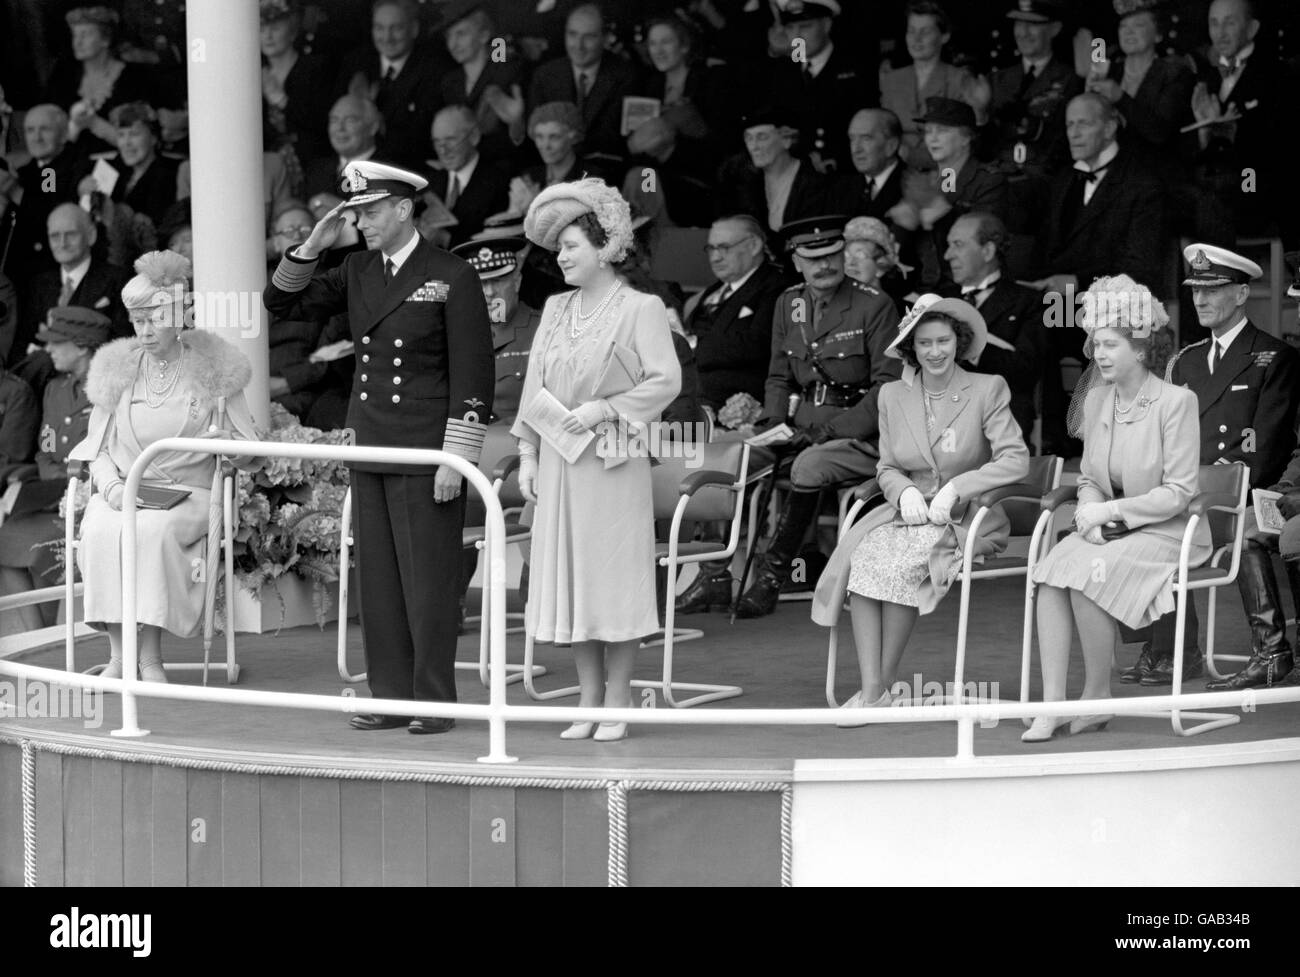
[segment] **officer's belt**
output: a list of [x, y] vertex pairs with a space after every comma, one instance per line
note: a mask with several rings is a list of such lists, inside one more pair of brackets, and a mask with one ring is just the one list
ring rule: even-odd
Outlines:
[[833, 384], [817, 381], [807, 385], [803, 391], [804, 402], [815, 406], [850, 407], [856, 405], [867, 391], [863, 388], [850, 385]]

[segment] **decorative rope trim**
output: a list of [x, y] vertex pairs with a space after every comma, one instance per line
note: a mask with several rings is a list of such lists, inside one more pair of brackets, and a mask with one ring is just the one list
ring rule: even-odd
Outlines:
[[35, 887], [37, 878], [36, 870], [35, 771], [35, 751], [30, 740], [22, 740], [21, 783], [23, 838], [23, 861], [24, 887]]
[[608, 818], [608, 887], [628, 887], [627, 865], [628, 861], [627, 782], [617, 782], [609, 785], [607, 792]]
[[72, 757], [150, 764], [194, 770], [273, 776], [292, 776], [369, 781], [436, 783], [457, 786], [605, 790], [607, 795], [608, 835], [608, 886], [628, 887], [628, 791], [780, 793], [781, 886], [790, 887], [792, 855], [791, 835], [792, 785], [783, 781], [616, 780], [603, 779], [484, 776], [414, 771], [389, 771], [251, 763], [183, 757], [168, 754], [117, 751], [55, 742], [41, 743], [0, 735], [0, 743], [21, 745], [22, 753], [22, 793], [25, 887], [36, 885], [35, 798], [35, 750]]

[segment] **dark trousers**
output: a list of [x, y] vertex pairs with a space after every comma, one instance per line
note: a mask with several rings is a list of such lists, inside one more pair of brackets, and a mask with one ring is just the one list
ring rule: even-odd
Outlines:
[[434, 475], [379, 474], [351, 470], [364, 644], [370, 689], [375, 698], [456, 701], [454, 665], [458, 633], [462, 541], [465, 507], [463, 491], [453, 502], [434, 503]]

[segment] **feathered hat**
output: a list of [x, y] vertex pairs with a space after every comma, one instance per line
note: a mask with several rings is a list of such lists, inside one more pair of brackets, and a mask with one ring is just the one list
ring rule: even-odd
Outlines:
[[551, 251], [558, 251], [558, 237], [563, 230], [585, 213], [593, 214], [608, 239], [599, 251], [600, 258], [608, 262], [619, 262], [626, 256], [633, 243], [632, 221], [629, 205], [617, 190], [597, 178], [585, 178], [577, 181], [556, 184], [542, 190], [531, 204], [524, 221], [524, 233], [531, 242]]
[[137, 259], [133, 266], [137, 273], [122, 289], [122, 301], [127, 310], [162, 306], [173, 303], [183, 305], [187, 297], [191, 272], [191, 262], [181, 254], [169, 250], [149, 252]]

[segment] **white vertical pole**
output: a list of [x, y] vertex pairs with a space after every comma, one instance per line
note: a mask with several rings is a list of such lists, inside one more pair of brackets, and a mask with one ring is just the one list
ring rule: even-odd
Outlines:
[[196, 306], [197, 326], [213, 330], [245, 352], [252, 366], [252, 379], [245, 393], [255, 419], [262, 426], [269, 426], [269, 411], [266, 313], [260, 298], [266, 279], [261, 117], [259, 10], [255, 2], [220, 0], [191, 0], [187, 5], [187, 48]]

